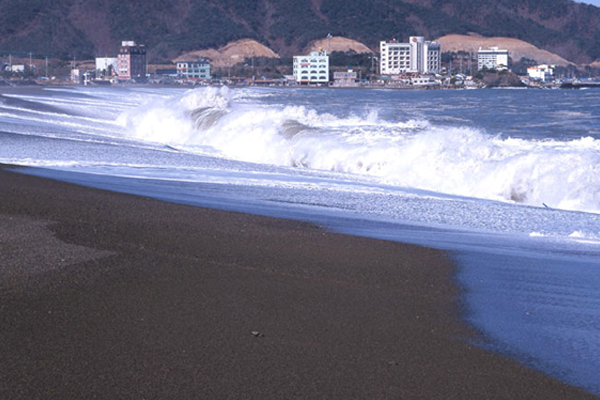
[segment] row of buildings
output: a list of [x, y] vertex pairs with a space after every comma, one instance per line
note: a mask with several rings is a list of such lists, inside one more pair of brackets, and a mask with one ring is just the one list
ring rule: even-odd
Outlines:
[[[134, 41], [123, 41], [120, 46], [118, 56], [116, 57], [106, 57], [96, 58], [95, 62], [96, 78], [113, 78], [124, 81], [133, 80], [144, 80], [147, 76], [147, 66], [146, 49], [144, 45], [138, 44]], [[190, 80], [211, 80], [210, 62], [200, 59], [198, 60], [193, 60], [177, 62], [174, 75], [179, 79]], [[73, 72], [73, 80], [82, 80], [84, 75], [79, 72]]]
[[[408, 79], [419, 84], [427, 84], [434, 82], [426, 76], [440, 73], [442, 69], [441, 60], [441, 46], [439, 42], [429, 41], [420, 36], [410, 36], [408, 43], [401, 43], [394, 39], [380, 42], [379, 67], [379, 75], [403, 79], [408, 75]], [[96, 77], [113, 78], [120, 80], [141, 80], [147, 77], [146, 47], [133, 41], [122, 41], [117, 57], [96, 58]], [[328, 84], [330, 80], [329, 55], [322, 48], [307, 55], [293, 56], [293, 80], [298, 84]], [[207, 81], [211, 79], [211, 67], [209, 61], [200, 59], [198, 60], [178, 61], [172, 76], [182, 80], [203, 80]], [[507, 70], [509, 62], [509, 52], [494, 46], [487, 49], [480, 48], [477, 55], [478, 70]], [[342, 86], [350, 86], [359, 79], [356, 72], [350, 70], [342, 72], [334, 72], [333, 76], [334, 84]], [[551, 74], [549, 65], [531, 68], [532, 78], [544, 80]], [[74, 80], [82, 80], [82, 76], [74, 71]]]
[[[96, 75], [99, 77], [115, 77], [122, 80], [141, 79], [146, 77], [147, 69], [147, 62], [145, 45], [136, 43], [135, 41], [122, 41], [117, 57], [100, 57], [95, 60]], [[81, 73], [73, 69], [72, 76], [74, 80], [78, 78]]]
[[[401, 43], [394, 39], [388, 42], [380, 41], [379, 72], [381, 76], [402, 76], [407, 74], [412, 75], [411, 79], [424, 80], [420, 76], [442, 73], [441, 58], [441, 43], [433, 41], [426, 41], [424, 37], [418, 36], [410, 36], [408, 43]], [[293, 56], [293, 78], [299, 84], [324, 84], [329, 82], [329, 57], [323, 49], [304, 56]], [[478, 70], [486, 69], [503, 70], [508, 69], [508, 63], [509, 55], [508, 50], [502, 50], [496, 47], [486, 49], [480, 48], [478, 52]], [[351, 80], [356, 78], [356, 72], [334, 72], [334, 81], [342, 85], [348, 85]], [[429, 79], [424, 79], [429, 83]]]
[[[380, 75], [399, 75], [405, 73], [427, 74], [441, 72], [441, 45], [436, 42], [426, 41], [423, 37], [415, 36], [409, 38], [409, 43], [400, 43], [396, 40], [380, 42]], [[324, 84], [329, 82], [329, 57], [324, 49], [318, 50], [307, 55], [293, 56], [293, 78], [299, 84]], [[345, 82], [352, 79], [356, 79], [356, 73], [350, 71], [334, 73], [334, 81]]]

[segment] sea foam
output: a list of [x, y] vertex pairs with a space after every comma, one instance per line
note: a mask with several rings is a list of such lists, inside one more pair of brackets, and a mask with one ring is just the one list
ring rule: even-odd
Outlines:
[[380, 183], [456, 195], [555, 208], [600, 213], [600, 141], [590, 137], [567, 141], [553, 140], [540, 141], [492, 136], [479, 128], [436, 125], [422, 119], [395, 121], [380, 118], [376, 110], [367, 110], [364, 115], [336, 116], [303, 106], [269, 106], [254, 104], [237, 104], [228, 88], [205, 88], [186, 92], [179, 96], [157, 100], [125, 113], [120, 119], [128, 134], [135, 138], [175, 146], [192, 152], [207, 149], [224, 157], [247, 162], [366, 175], [377, 179]]

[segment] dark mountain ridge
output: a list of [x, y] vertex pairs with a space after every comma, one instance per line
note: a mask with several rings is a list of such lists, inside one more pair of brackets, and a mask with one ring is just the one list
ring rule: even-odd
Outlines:
[[135, 40], [147, 45], [152, 61], [168, 60], [185, 51], [219, 47], [231, 41], [244, 38], [254, 39], [270, 47], [280, 54], [289, 56], [300, 51], [312, 40], [321, 39], [329, 33], [357, 40], [377, 50], [379, 41], [395, 37], [404, 41], [411, 35], [421, 35], [431, 39], [450, 33], [466, 34], [472, 32], [487, 36], [501, 36], [521, 39], [577, 63], [588, 63], [600, 58], [600, 8], [567, 0], [301, 0], [292, 1], [272, 0], [26, 0], [0, 0], [0, 52], [31, 52], [71, 58], [81, 58], [115, 54], [121, 40]]

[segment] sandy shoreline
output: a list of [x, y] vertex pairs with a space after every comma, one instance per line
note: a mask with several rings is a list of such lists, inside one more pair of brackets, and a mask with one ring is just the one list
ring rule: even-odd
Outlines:
[[524, 367], [517, 362], [468, 344], [477, 335], [459, 320], [459, 292], [452, 279], [454, 270], [443, 252], [422, 247], [328, 233], [305, 223], [171, 204], [139, 197], [91, 189], [0, 170], [0, 382], [0, 399], [130, 399], [134, 398], [175, 399], [512, 399], [597, 398]]

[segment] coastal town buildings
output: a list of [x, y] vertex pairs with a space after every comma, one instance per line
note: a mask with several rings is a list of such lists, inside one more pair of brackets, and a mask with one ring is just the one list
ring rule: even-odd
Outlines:
[[441, 83], [437, 80], [436, 80], [434, 76], [430, 75], [426, 75], [422, 76], [416, 77], [411, 77], [409, 83], [415, 87], [426, 87], [439, 86]]
[[25, 65], [23, 64], [13, 64], [11, 65], [10, 66], [10, 70], [11, 72], [20, 73], [24, 73], [25, 71]]
[[424, 37], [416, 36], [411, 36], [408, 43], [400, 43], [395, 39], [389, 42], [383, 41], [380, 42], [380, 73], [383, 75], [393, 75], [405, 73], [436, 73], [440, 71], [441, 67], [441, 45], [437, 42], [426, 41]]
[[81, 84], [88, 85], [91, 81], [93, 78], [93, 71], [88, 70], [84, 69], [75, 68], [71, 70], [71, 74], [70, 78], [71, 82], [72, 82], [76, 84]]
[[555, 66], [553, 65], [542, 64], [537, 66], [529, 67], [527, 69], [527, 73], [529, 78], [543, 82], [551, 81], [553, 78]]
[[211, 80], [210, 63], [206, 60], [200, 59], [196, 61], [183, 61], [177, 62], [177, 75], [178, 79], [186, 79]]
[[97, 57], [95, 60], [95, 64], [96, 74], [100, 76], [112, 76], [117, 74], [118, 66], [118, 58], [114, 57]]
[[484, 49], [480, 47], [478, 51], [478, 70], [487, 69], [492, 70], [507, 70], [509, 61], [508, 62], [509, 54], [508, 50], [503, 50], [496, 47], [489, 47], [488, 49]]
[[342, 71], [337, 71], [333, 73], [333, 85], [339, 87], [350, 87], [358, 85], [358, 78], [357, 73], [351, 69], [347, 69], [349, 70], [344, 72]]
[[146, 78], [146, 49], [144, 45], [139, 45], [134, 41], [123, 41], [118, 53], [118, 75], [120, 79], [125, 79]]
[[312, 84], [314, 83], [321, 84], [329, 82], [329, 57], [326, 51], [322, 49], [312, 52], [307, 56], [293, 56], [293, 75], [296, 82], [300, 84]]

